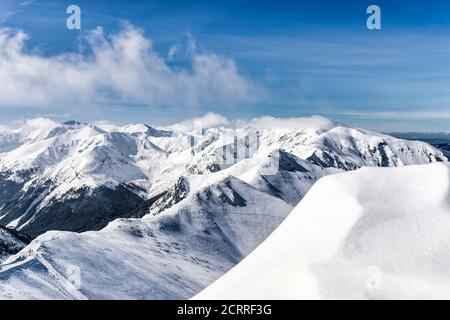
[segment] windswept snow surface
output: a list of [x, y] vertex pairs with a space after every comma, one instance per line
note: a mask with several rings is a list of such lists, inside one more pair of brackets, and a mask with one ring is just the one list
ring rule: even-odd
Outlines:
[[199, 299], [434, 299], [450, 299], [450, 169], [446, 163], [398, 168], [365, 168], [352, 172], [329, 176], [319, 180], [301, 202], [272, 235], [244, 260], [219, 280], [194, 298]]

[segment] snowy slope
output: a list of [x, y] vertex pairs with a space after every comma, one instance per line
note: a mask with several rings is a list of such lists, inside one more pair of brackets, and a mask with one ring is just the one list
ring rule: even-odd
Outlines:
[[[122, 216], [146, 199], [151, 170], [139, 162], [158, 162], [165, 158], [165, 154], [130, 135], [118, 132], [106, 132], [92, 125], [73, 123], [66, 123], [52, 130], [49, 135], [40, 140], [23, 144], [17, 148], [0, 156], [0, 192], [3, 196], [0, 202], [1, 217], [0, 224], [7, 225], [34, 236], [46, 231], [56, 229], [79, 231], [101, 228], [114, 219]], [[101, 202], [108, 204], [99, 208]], [[59, 218], [54, 218], [55, 212]]]
[[[411, 164], [441, 162], [447, 160], [443, 153], [427, 144], [420, 142], [399, 140], [388, 136], [363, 130], [349, 128], [330, 121], [321, 120], [316, 126], [279, 128], [263, 127], [257, 130], [251, 125], [233, 131], [231, 135], [225, 128], [206, 129], [201, 136], [193, 134], [190, 138], [194, 140], [193, 147], [179, 153], [173, 151], [168, 158], [167, 163], [173, 162], [186, 168], [177, 172], [189, 181], [181, 189], [178, 180], [173, 179], [170, 184], [165, 183], [161, 188], [157, 181], [153, 187], [153, 196], [165, 190], [166, 194], [159, 202], [157, 208], [147, 208], [147, 213], [157, 213], [180, 201], [189, 193], [188, 188], [192, 192], [199, 189], [189, 184], [196, 180], [204, 180], [202, 186], [212, 181], [217, 181], [217, 177], [224, 178], [229, 175], [233, 175], [263, 191], [280, 198], [291, 204], [297, 204], [317, 179], [323, 176], [341, 171], [351, 170], [365, 166], [402, 166]], [[184, 134], [169, 139], [183, 145], [189, 137]], [[275, 158], [276, 171], [267, 173], [267, 167], [274, 165]], [[163, 175], [159, 180], [167, 182], [167, 176]], [[181, 159], [189, 159], [189, 162], [177, 161]], [[295, 123], [304, 121], [296, 118]], [[222, 158], [226, 158], [225, 164]]]
[[366, 166], [400, 166], [412, 164], [422, 164], [446, 160], [445, 156], [441, 152], [429, 145], [422, 142], [397, 139], [389, 136], [365, 130], [352, 128], [341, 125], [337, 125], [326, 131], [311, 129], [304, 129], [286, 133], [279, 130], [268, 130], [264, 134], [262, 139], [269, 147], [281, 148], [303, 159], [324, 167], [333, 167], [346, 170], [350, 170]]
[[[259, 190], [265, 192], [281, 199], [294, 206], [298, 203], [317, 180], [324, 176], [340, 172], [335, 168], [321, 167], [310, 162], [299, 158], [283, 150], [278, 150], [272, 151], [264, 161], [260, 161], [258, 167], [242, 175], [240, 178], [246, 180], [248, 179], [250, 184]], [[277, 169], [273, 174], [270, 170], [275, 165]]]
[[236, 267], [195, 298], [200, 299], [411, 299], [450, 298], [450, 204], [450, 168], [445, 163], [392, 169], [364, 168], [355, 172], [329, 176], [319, 180], [296, 208], [283, 223], [263, 244]]
[[[106, 131], [94, 125], [72, 121], [59, 124], [43, 119], [29, 121], [20, 128], [0, 135], [0, 178], [0, 225], [11, 227], [34, 237], [48, 230], [61, 230], [76, 231], [99, 230], [118, 217], [140, 217], [148, 213], [156, 214], [174, 205], [206, 184], [191, 186], [192, 180], [217, 181], [233, 175], [262, 191], [284, 200], [293, 205], [297, 203], [317, 179], [338, 170], [351, 170], [364, 166], [402, 166], [407, 164], [428, 163], [447, 160], [441, 152], [425, 143], [400, 140], [384, 135], [347, 127], [324, 118], [313, 118], [286, 120], [287, 126], [269, 125], [263, 121], [254, 122], [232, 131], [226, 128], [209, 128], [198, 131], [179, 131], [159, 129], [142, 124], [136, 124], [118, 128], [113, 127]], [[263, 168], [276, 157], [281, 166], [268, 175]], [[155, 204], [149, 201], [163, 193], [164, 197]], [[184, 176], [188, 182], [181, 190], [179, 182]], [[144, 209], [137, 214], [137, 207]]]
[[[157, 216], [149, 216], [143, 219], [117, 220], [101, 231], [77, 234], [64, 232], [49, 232], [35, 240], [19, 254], [6, 261], [0, 272], [0, 298], [25, 298], [42, 299], [46, 298], [77, 299], [81, 298], [98, 299], [175, 299], [191, 297], [222, 275], [251, 251], [275, 229], [292, 208], [281, 200], [256, 190], [249, 185], [233, 177], [229, 177], [186, 198], [184, 206], [180, 204]], [[77, 266], [81, 272], [81, 287], [77, 289], [69, 283], [71, 266]]]
[[[114, 126], [98, 126], [71, 121], [61, 124], [49, 123], [30, 130], [25, 126], [15, 131], [26, 138], [6, 152], [0, 154], [0, 224], [20, 231], [34, 237], [44, 234], [18, 255], [10, 258], [0, 274], [0, 297], [13, 297], [111, 298], [187, 298], [197, 293], [241, 260], [262, 242], [283, 220], [317, 180], [328, 175], [367, 166], [388, 167], [447, 161], [443, 153], [425, 143], [401, 140], [377, 133], [347, 127], [324, 118], [314, 117], [310, 119], [292, 119], [284, 120], [264, 119], [244, 125], [232, 132], [225, 128], [208, 128], [201, 131], [171, 128], [156, 128], [140, 123], [119, 128]], [[64, 281], [65, 270], [73, 265], [80, 266], [85, 278], [85, 287], [79, 290]], [[75, 231], [100, 230], [109, 224], [103, 231], [78, 234], [62, 232], [43, 233], [50, 230]], [[160, 277], [168, 280], [163, 285], [157, 281]], [[106, 271], [102, 276], [97, 275], [99, 268]], [[151, 279], [145, 286], [139, 286], [145, 279]]]

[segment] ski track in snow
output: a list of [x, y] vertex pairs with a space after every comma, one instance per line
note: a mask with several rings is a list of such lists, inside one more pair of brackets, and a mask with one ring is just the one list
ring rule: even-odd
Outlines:
[[63, 291], [74, 300], [88, 300], [88, 298], [81, 293], [68, 279], [63, 276], [41, 255], [37, 252], [31, 250], [30, 255], [39, 261], [47, 270], [50, 275], [54, 278], [56, 282]]

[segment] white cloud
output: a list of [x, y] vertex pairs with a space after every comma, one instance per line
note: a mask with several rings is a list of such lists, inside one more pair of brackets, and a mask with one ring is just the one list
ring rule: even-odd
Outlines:
[[108, 132], [113, 131], [117, 131], [121, 129], [123, 127], [107, 120], [100, 120], [94, 122], [94, 125], [103, 130]]
[[327, 118], [320, 116], [303, 117], [287, 118], [276, 118], [268, 116], [263, 116], [265, 117], [256, 118], [250, 121], [247, 126], [254, 129], [286, 129], [290, 130], [297, 129], [319, 129], [328, 130], [336, 126], [337, 123]]
[[206, 128], [223, 127], [227, 126], [231, 123], [227, 118], [219, 114], [214, 113], [210, 112], [202, 116], [190, 119], [185, 120], [179, 123], [168, 126], [167, 129], [171, 130], [180, 131], [192, 131], [198, 128], [208, 129]]
[[29, 128], [37, 129], [40, 128], [49, 128], [54, 127], [58, 125], [57, 123], [49, 119], [45, 118], [33, 118], [35, 119], [30, 119], [26, 120], [25, 125]]
[[257, 130], [267, 129], [280, 130], [310, 129], [329, 130], [340, 124], [322, 116], [300, 117], [282, 118], [278, 118], [267, 116], [258, 117], [248, 121], [241, 119], [237, 119], [231, 120], [217, 113], [208, 113], [203, 116], [186, 120], [176, 124], [171, 125], [165, 128], [170, 130], [181, 131], [191, 131], [195, 129], [201, 128], [205, 129], [222, 127], [229, 128], [242, 128], [244, 127]]
[[256, 86], [240, 75], [233, 60], [212, 53], [198, 52], [195, 48], [189, 52], [190, 67], [174, 69], [168, 66], [164, 58], [153, 50], [151, 41], [145, 37], [142, 31], [130, 25], [126, 25], [121, 32], [110, 36], [105, 35], [101, 28], [91, 31], [87, 38], [90, 54], [83, 55], [73, 54], [66, 54], [50, 57], [28, 52], [25, 48], [25, 43], [28, 37], [24, 32], [10, 29], [0, 29], [0, 106], [54, 107], [59, 106], [71, 106], [116, 103], [135, 103], [140, 105], [161, 106], [169, 106], [180, 105], [193, 107], [219, 103], [230, 104], [246, 101], [253, 101], [260, 92]]
[[50, 119], [42, 117], [36, 117], [38, 118], [33, 118], [20, 120], [16, 120], [9, 123], [0, 125], [0, 132], [11, 132], [15, 130], [21, 129], [25, 132], [30, 131], [37, 129], [51, 129], [57, 127], [58, 123]]

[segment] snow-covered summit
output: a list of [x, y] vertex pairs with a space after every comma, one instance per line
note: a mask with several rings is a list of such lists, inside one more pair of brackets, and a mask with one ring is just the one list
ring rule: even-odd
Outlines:
[[[412, 164], [425, 164], [448, 161], [441, 151], [425, 143], [401, 140], [385, 135], [354, 128], [323, 118], [314, 117], [310, 119], [284, 119], [264, 118], [232, 128], [208, 126], [200, 130], [186, 123], [165, 129], [139, 124], [122, 127], [71, 122], [58, 124], [40, 121], [28, 123], [12, 133], [29, 138], [17, 140], [17, 145], [9, 144], [9, 149], [0, 154], [0, 224], [27, 234], [36, 239], [18, 255], [12, 257], [3, 265], [0, 274], [0, 296], [75, 298], [190, 298], [222, 275], [258, 246], [283, 220], [316, 182], [324, 176], [368, 166], [377, 167], [402, 167]], [[62, 275], [73, 265], [82, 265], [84, 288], [77, 289], [63, 281]], [[36, 290], [35, 280], [46, 285]], [[98, 274], [99, 268], [106, 271], [104, 276]], [[22, 284], [18, 291], [14, 289], [17, 282]]]
[[[71, 120], [63, 123], [57, 123], [43, 119], [29, 120], [22, 127], [0, 134], [0, 198], [0, 225], [8, 226], [35, 236], [53, 228], [64, 230], [81, 231], [101, 228], [114, 218], [125, 217], [139, 205], [173, 187], [183, 175], [191, 180], [216, 181], [226, 175], [238, 175], [255, 187], [294, 205], [318, 178], [335, 170], [351, 170], [365, 166], [401, 166], [410, 164], [429, 163], [447, 160], [441, 152], [425, 143], [396, 139], [392, 137], [349, 127], [322, 117], [279, 119], [264, 117], [232, 129], [209, 127], [201, 129], [187, 126], [173, 126], [169, 129], [156, 128], [145, 124], [135, 124], [123, 127], [110, 126], [108, 130], [95, 125]], [[263, 162], [280, 149], [284, 160], [294, 157], [313, 173], [301, 176], [277, 167], [271, 175], [261, 173]], [[79, 211], [86, 212], [96, 222], [86, 221], [79, 215]], [[298, 190], [291, 194], [283, 185], [281, 179]], [[178, 202], [167, 198], [166, 203], [171, 205]], [[108, 204], [98, 208], [99, 201]], [[54, 220], [54, 215], [62, 218]], [[255, 180], [248, 178], [253, 174]], [[189, 188], [192, 193], [196, 188]]]
[[145, 124], [140, 123], [142, 124], [136, 124], [125, 126], [121, 131], [126, 133], [133, 134], [145, 134], [149, 136], [156, 137], [169, 137], [173, 136], [174, 132], [172, 131], [164, 130], [155, 128]]

